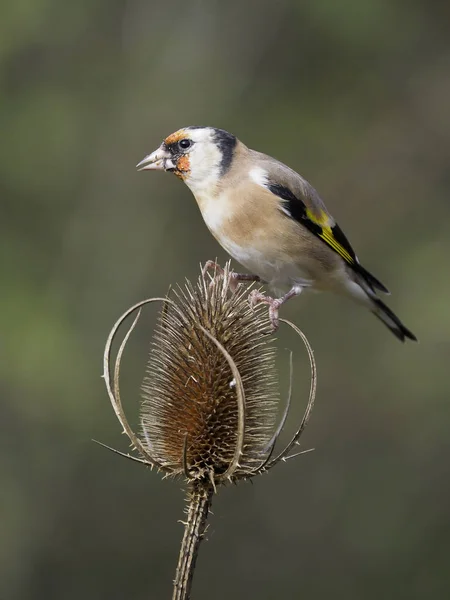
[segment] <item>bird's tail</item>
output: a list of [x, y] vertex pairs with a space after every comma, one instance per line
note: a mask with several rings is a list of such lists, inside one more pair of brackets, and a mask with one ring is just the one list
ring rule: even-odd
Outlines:
[[389, 307], [377, 297], [373, 294], [369, 294], [372, 305], [372, 313], [385, 324], [400, 341], [404, 342], [406, 338], [417, 341], [416, 336], [409, 330], [405, 326]]
[[359, 272], [353, 280], [346, 279], [345, 291], [356, 301], [365, 306], [381, 321], [385, 324], [398, 339], [404, 342], [406, 338], [417, 341], [416, 336], [408, 329], [405, 326], [389, 307], [377, 296], [374, 290], [374, 283], [367, 280], [367, 275], [362, 276]]

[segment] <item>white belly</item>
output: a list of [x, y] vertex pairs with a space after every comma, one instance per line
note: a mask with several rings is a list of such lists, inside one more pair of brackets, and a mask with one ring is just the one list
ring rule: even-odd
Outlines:
[[275, 289], [286, 291], [296, 284], [300, 284], [308, 281], [312, 284], [310, 273], [301, 266], [274, 259], [258, 249], [252, 248], [244, 248], [236, 244], [231, 241], [217, 238], [220, 243], [230, 256], [236, 260], [252, 274], [257, 275], [265, 282]]

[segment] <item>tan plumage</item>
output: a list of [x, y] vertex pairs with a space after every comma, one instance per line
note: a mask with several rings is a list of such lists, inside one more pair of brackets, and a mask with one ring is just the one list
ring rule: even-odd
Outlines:
[[287, 218], [280, 209], [277, 197], [267, 189], [243, 174], [250, 173], [257, 163], [272, 176], [271, 167], [275, 171], [279, 181], [283, 181], [281, 169], [275, 164], [270, 164], [268, 157], [250, 150], [241, 143], [237, 143], [234, 162], [239, 168], [231, 168], [224, 176], [213, 195], [194, 195], [210, 231], [227, 252], [252, 272], [257, 274], [265, 281], [278, 289], [291, 288], [297, 279], [309, 280], [314, 287], [325, 288], [332, 284], [330, 275], [338, 273], [344, 268], [339, 256], [324, 244], [318, 243], [314, 235], [294, 220]]
[[275, 299], [253, 292], [253, 301], [265, 301], [270, 307], [272, 322], [277, 327], [279, 307], [291, 297], [310, 287], [321, 290], [329, 290], [345, 294], [367, 307], [390, 328], [399, 339], [417, 339], [378, 297], [375, 290], [387, 291], [383, 284], [362, 267], [347, 239], [330, 214], [314, 188], [296, 172], [277, 160], [248, 148], [230, 133], [210, 127], [188, 127], [171, 134], [156, 151], [144, 158], [137, 168], [172, 171], [188, 185], [195, 197], [207, 227], [226, 251], [252, 273], [257, 279], [267, 283], [274, 289], [288, 291], [284, 296]]

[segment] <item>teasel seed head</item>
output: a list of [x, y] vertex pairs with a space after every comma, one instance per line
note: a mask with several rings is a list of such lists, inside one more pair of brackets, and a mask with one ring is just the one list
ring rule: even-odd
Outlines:
[[[279, 461], [289, 458], [289, 453], [298, 440], [308, 420], [314, 402], [316, 375], [312, 351], [304, 335], [295, 325], [282, 319], [302, 337], [307, 349], [312, 371], [310, 395], [306, 412], [296, 432], [284, 450], [272, 459], [275, 445], [289, 412], [291, 389], [286, 409], [279, 425], [274, 432], [279, 396], [275, 363], [276, 351], [265, 307], [253, 309], [248, 302], [248, 289], [242, 286], [231, 293], [230, 288], [231, 271], [228, 263], [224, 270], [208, 280], [203, 274], [193, 286], [189, 281], [168, 297], [145, 300], [130, 309], [118, 320], [110, 334], [105, 350], [104, 375], [109, 396], [119, 421], [141, 458], [126, 456], [162, 470], [168, 475], [184, 475], [188, 482], [209, 482], [214, 488], [221, 483], [249, 478], [270, 468]], [[139, 312], [119, 348], [112, 376], [110, 372], [111, 345], [119, 327], [128, 316], [154, 300], [163, 302], [157, 327], [152, 341], [145, 379], [142, 385], [143, 399], [141, 406], [141, 435], [134, 434], [125, 416], [120, 397], [119, 379], [121, 358], [128, 339], [139, 317]]]

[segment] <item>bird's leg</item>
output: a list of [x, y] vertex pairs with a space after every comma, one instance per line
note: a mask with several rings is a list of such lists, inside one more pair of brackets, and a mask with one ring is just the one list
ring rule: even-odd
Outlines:
[[[249, 274], [245, 274], [232, 272], [230, 275], [230, 279], [229, 286], [231, 291], [233, 292], [237, 289], [239, 282], [259, 282], [261, 281], [260, 277], [255, 275]], [[205, 264], [202, 270], [202, 276], [205, 277], [208, 270], [213, 270], [219, 274], [223, 275], [224, 271], [223, 268], [214, 261], [208, 260]]]
[[268, 304], [269, 308], [269, 316], [274, 332], [279, 328], [279, 308], [288, 301], [292, 297], [300, 295], [304, 287], [311, 286], [310, 282], [306, 281], [301, 283], [297, 283], [291, 290], [279, 298], [273, 298], [262, 293], [258, 290], [254, 290], [250, 293], [249, 298], [250, 305], [253, 307], [260, 303]]
[[240, 282], [261, 282], [260, 276], [249, 274], [236, 273], [232, 272], [230, 279], [230, 289], [235, 292]]

